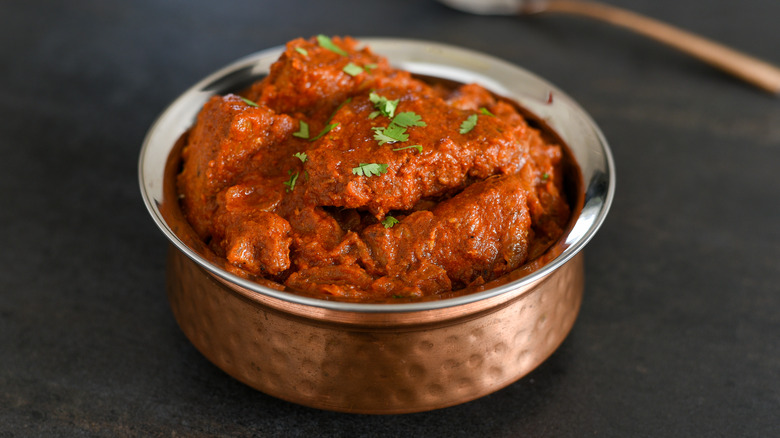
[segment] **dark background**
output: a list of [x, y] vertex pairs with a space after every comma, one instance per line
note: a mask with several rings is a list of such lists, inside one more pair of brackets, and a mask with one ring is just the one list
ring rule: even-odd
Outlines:
[[[0, 2], [0, 356], [0, 437], [63, 436], [265, 436], [298, 437], [378, 436], [517, 437], [652, 436], [763, 437], [780, 435], [780, 101], [692, 59], [635, 35], [585, 19], [550, 15], [531, 18], [471, 17], [426, 0], [334, 1], [176, 1], [25, 1]], [[164, 291], [166, 241], [143, 206], [137, 183], [137, 160], [144, 133], [168, 102], [207, 74], [246, 54], [316, 33], [417, 38], [463, 46], [503, 58], [547, 78], [580, 102], [599, 124], [613, 148], [617, 169], [617, 195], [609, 217], [586, 251], [586, 295], [578, 321], [561, 348], [534, 372], [504, 390], [467, 404], [428, 413], [384, 417], [348, 415], [314, 410], [274, 399], [238, 383], [205, 360], [182, 335], [171, 314]], [[780, 64], [779, 2], [775, 0], [613, 0], [615, 4], [670, 22]]]

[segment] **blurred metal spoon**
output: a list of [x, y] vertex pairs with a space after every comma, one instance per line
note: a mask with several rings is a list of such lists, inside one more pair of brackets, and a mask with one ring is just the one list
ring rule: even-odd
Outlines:
[[697, 35], [648, 17], [615, 7], [595, 2], [582, 0], [438, 0], [444, 4], [461, 11], [483, 15], [522, 15], [546, 12], [558, 12], [585, 16], [610, 23], [636, 32], [676, 48], [737, 77], [772, 94], [780, 94], [780, 68]]

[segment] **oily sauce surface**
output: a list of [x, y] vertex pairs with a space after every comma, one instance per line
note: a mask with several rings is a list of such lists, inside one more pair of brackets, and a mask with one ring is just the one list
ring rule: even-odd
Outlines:
[[214, 96], [205, 104], [185, 141], [177, 184], [182, 211], [195, 232], [233, 273], [252, 279], [279, 283], [294, 291], [323, 298], [373, 302], [435, 296], [491, 281], [538, 257], [561, 236], [571, 214], [564, 192], [564, 149], [542, 135], [510, 104], [475, 84], [453, 87], [428, 83], [391, 67], [385, 59], [350, 38], [292, 40], [267, 76], [239, 95]]

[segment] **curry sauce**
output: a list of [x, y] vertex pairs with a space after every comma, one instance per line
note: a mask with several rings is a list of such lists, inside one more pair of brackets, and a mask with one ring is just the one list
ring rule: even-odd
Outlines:
[[564, 192], [564, 149], [529, 123], [513, 104], [474, 84], [453, 86], [428, 82], [390, 66], [387, 60], [351, 38], [319, 37], [292, 40], [264, 78], [239, 94], [212, 97], [204, 106], [186, 138], [177, 183], [182, 211], [197, 234], [217, 256], [225, 259], [231, 271], [246, 278], [271, 280], [308, 295], [362, 301], [379, 301], [403, 297], [426, 297], [487, 283], [538, 257], [561, 236], [571, 214]]

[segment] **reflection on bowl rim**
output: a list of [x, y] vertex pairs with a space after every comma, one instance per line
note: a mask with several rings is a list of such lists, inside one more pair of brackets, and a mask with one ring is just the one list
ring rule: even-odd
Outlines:
[[[176, 98], [156, 120], [145, 137], [139, 159], [139, 184], [145, 204], [155, 222], [172, 244], [203, 268], [225, 281], [241, 288], [295, 304], [339, 311], [366, 313], [388, 313], [425, 311], [463, 305], [491, 298], [528, 285], [545, 277], [572, 258], [590, 241], [605, 219], [614, 196], [615, 185], [613, 157], [606, 140], [597, 126], [584, 110], [568, 96], [550, 83], [520, 67], [494, 57], [470, 50], [434, 42], [393, 38], [357, 38], [376, 53], [387, 58], [393, 66], [415, 73], [467, 83], [476, 82], [495, 93], [513, 100], [546, 122], [568, 145], [576, 157], [584, 179], [585, 197], [582, 209], [570, 231], [562, 237], [565, 248], [557, 257], [526, 276], [488, 289], [446, 299], [403, 303], [362, 303], [324, 300], [270, 288], [228, 272], [210, 262], [191, 248], [170, 228], [159, 208], [162, 202], [162, 175], [167, 157], [177, 140], [194, 122], [196, 115], [209, 97], [235, 90], [265, 75], [285, 48], [280, 46], [260, 51], [242, 58], [206, 77]], [[578, 125], [589, 133], [599, 163], [583, 162], [577, 153], [577, 142], [566, 136], [566, 123]]]

